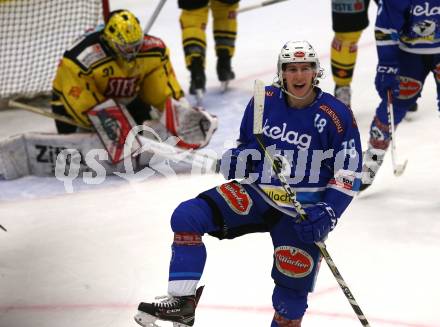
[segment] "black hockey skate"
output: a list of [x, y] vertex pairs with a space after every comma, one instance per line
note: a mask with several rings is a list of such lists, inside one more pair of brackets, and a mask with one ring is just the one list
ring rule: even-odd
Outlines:
[[192, 60], [191, 65], [189, 69], [191, 73], [191, 79], [189, 93], [196, 96], [197, 100], [197, 105], [201, 105], [201, 101], [203, 97], [203, 93], [205, 92], [206, 78], [204, 69], [203, 64], [203, 58], [198, 57], [193, 59]]
[[217, 68], [216, 66], [218, 78], [221, 83], [222, 87], [222, 91], [224, 92], [227, 90], [230, 80], [234, 79], [235, 75], [233, 71], [232, 72], [231, 61], [231, 57], [227, 51], [223, 50], [219, 50], [218, 53]]
[[196, 295], [177, 297], [168, 296], [160, 302], [147, 303], [141, 302], [138, 307], [138, 312], [134, 318], [138, 324], [144, 327], [151, 327], [158, 326], [154, 323], [157, 319], [165, 321], [172, 321], [174, 327], [180, 327], [193, 326], [195, 318], [195, 311], [203, 290], [204, 286], [197, 288]]

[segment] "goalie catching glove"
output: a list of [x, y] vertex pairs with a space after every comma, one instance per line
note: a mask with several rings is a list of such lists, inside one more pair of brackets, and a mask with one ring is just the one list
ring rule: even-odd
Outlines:
[[177, 145], [182, 148], [195, 149], [201, 148], [207, 145], [211, 139], [213, 134], [217, 128], [218, 124], [218, 120], [216, 116], [210, 114], [200, 107], [192, 107], [185, 98], [181, 98], [179, 101], [170, 98], [166, 101], [164, 111], [161, 118], [161, 122], [170, 134], [179, 138], [180, 139]]

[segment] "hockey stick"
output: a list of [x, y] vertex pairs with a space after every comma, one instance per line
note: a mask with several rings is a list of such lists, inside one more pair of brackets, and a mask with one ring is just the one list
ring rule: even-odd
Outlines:
[[[273, 169], [281, 183], [283, 188], [289, 197], [301, 220], [306, 220], [307, 216], [301, 204], [297, 199], [296, 193], [290, 186], [281, 171], [281, 167], [275, 163], [273, 158], [267, 150], [263, 141], [263, 117], [265, 97], [265, 86], [263, 82], [256, 79], [254, 87], [254, 110], [253, 133], [256, 138], [259, 145], [263, 151], [265, 156], [270, 162], [273, 168]], [[367, 320], [349, 288], [343, 278], [326, 248], [325, 242], [315, 242], [315, 243], [330, 269], [343, 292], [357, 316], [363, 326], [370, 326]]]
[[241, 13], [259, 8], [270, 5], [282, 2], [288, 0], [267, 0], [258, 4], [242, 7], [237, 10], [237, 13]]
[[21, 109], [35, 113], [44, 116], [63, 122], [74, 126], [83, 128], [88, 129], [73, 120], [65, 116], [57, 114], [54, 113], [41, 108], [13, 100], [9, 100], [8, 105], [10, 107]]
[[7, 232], [7, 229], [1, 225], [0, 224], [0, 228], [6, 232]]
[[[219, 160], [212, 155], [196, 152], [192, 150], [181, 149], [164, 142], [156, 141], [152, 139], [138, 135], [139, 140], [144, 148], [153, 153], [170, 160], [177, 160], [190, 165], [203, 169], [207, 172], [218, 172]], [[12, 100], [8, 103], [10, 107], [22, 109], [57, 120], [79, 127], [89, 131], [94, 131], [94, 129], [90, 127], [85, 127], [77, 123], [73, 120], [65, 116], [50, 112], [42, 108], [26, 104]]]
[[391, 146], [391, 153], [394, 176], [398, 176], [402, 175], [405, 170], [408, 161], [406, 158], [403, 163], [399, 164], [397, 162], [397, 155], [395, 135], [394, 114], [394, 109], [392, 101], [392, 95], [391, 90], [387, 90], [387, 112], [389, 124], [389, 130]]
[[144, 33], [147, 35], [155, 21], [163, 7], [166, 1], [167, 0], [160, 0], [144, 29]]

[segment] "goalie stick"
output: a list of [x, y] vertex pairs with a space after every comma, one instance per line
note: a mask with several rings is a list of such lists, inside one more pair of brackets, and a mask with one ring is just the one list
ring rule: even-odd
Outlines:
[[391, 156], [392, 160], [393, 172], [395, 176], [401, 176], [405, 170], [408, 161], [406, 158], [403, 163], [397, 163], [397, 155], [395, 135], [394, 114], [394, 109], [392, 101], [392, 94], [391, 90], [387, 90], [387, 112], [389, 124], [389, 130], [391, 146]]
[[[138, 137], [143, 149], [147, 149], [151, 152], [170, 160], [177, 160], [197, 168], [202, 172], [212, 173], [213, 172], [218, 172], [219, 160], [214, 156], [207, 153], [198, 152], [191, 150], [181, 149], [166, 143], [153, 140], [149, 138], [138, 135]], [[42, 108], [12, 100], [8, 103], [10, 107], [12, 107], [25, 110], [73, 125], [79, 127], [83, 128], [89, 131], [94, 131], [94, 128], [84, 128], [84, 126], [78, 124], [73, 120], [65, 116], [53, 113]]]
[[[296, 193], [289, 185], [285, 177], [281, 172], [281, 167], [274, 162], [274, 159], [267, 150], [263, 141], [263, 119], [265, 96], [265, 86], [263, 82], [259, 80], [256, 80], [254, 86], [254, 110], [253, 133], [259, 145], [263, 151], [265, 156], [271, 164], [275, 173], [280, 181], [283, 188], [291, 200], [301, 220], [306, 220], [307, 216], [300, 202], [297, 200]], [[345, 281], [336, 266], [328, 251], [327, 251], [325, 243], [321, 241], [315, 243], [346, 297], [357, 316], [363, 326], [370, 326], [366, 318]]]
[[84, 127], [73, 120], [68, 118], [68, 117], [51, 112], [39, 107], [34, 106], [13, 100], [9, 100], [8, 105], [10, 107], [14, 108], [21, 109], [41, 115], [50, 118], [78, 127], [84, 128]]

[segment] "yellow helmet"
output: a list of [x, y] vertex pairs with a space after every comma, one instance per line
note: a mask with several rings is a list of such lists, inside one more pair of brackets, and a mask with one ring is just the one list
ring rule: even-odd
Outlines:
[[103, 31], [103, 37], [114, 51], [125, 60], [130, 61], [134, 59], [141, 47], [144, 34], [138, 20], [134, 14], [127, 10], [119, 10], [111, 12], [109, 19]]

